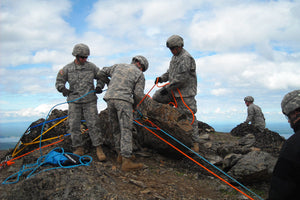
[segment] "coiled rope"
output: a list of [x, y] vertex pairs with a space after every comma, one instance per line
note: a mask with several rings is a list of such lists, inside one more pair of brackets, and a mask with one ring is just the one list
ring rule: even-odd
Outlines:
[[[71, 153], [64, 152], [64, 148], [55, 148], [52, 150], [47, 154], [43, 156], [39, 157], [35, 164], [31, 164], [23, 165], [21, 170], [5, 179], [2, 183], [3, 184], [12, 184], [17, 183], [22, 175], [26, 172], [30, 172], [26, 177], [26, 179], [46, 171], [62, 168], [72, 168], [80, 166], [88, 166], [92, 161], [92, 157], [87, 155], [80, 156], [75, 154]], [[58, 157], [62, 156], [66, 159], [65, 155], [71, 155], [79, 160], [79, 164], [69, 165], [64, 165], [62, 159], [58, 159]], [[46, 165], [50, 165], [52, 164], [52, 160], [56, 160], [58, 166], [56, 167], [49, 168], [36, 172], [40, 167]], [[12, 179], [16, 177], [15, 181], [8, 182]], [[50, 154], [55, 151], [57, 153], [55, 154]], [[60, 150], [60, 153], [57, 152], [57, 150]]]

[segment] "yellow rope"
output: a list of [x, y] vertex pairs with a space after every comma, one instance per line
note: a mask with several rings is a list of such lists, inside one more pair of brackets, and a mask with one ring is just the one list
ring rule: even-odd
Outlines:
[[[20, 146], [21, 145], [24, 144], [22, 145], [26, 145], [20, 149], [20, 150], [16, 152], [16, 151], [19, 146], [19, 145], [17, 145], [12, 154], [12, 157], [14, 157], [20, 153], [22, 151], [29, 145], [39, 143], [40, 141], [35, 142], [37, 139], [41, 137], [41, 135], [40, 135], [33, 140], [32, 141], [31, 143], [21, 143], [23, 142], [19, 141], [18, 144], [21, 142]], [[63, 119], [58, 122], [52, 126], [44, 132], [41, 134], [43, 135], [52, 129], [56, 126], [58, 125], [67, 119], [69, 117], [67, 117]], [[51, 139], [54, 139], [58, 137], [53, 137], [55, 138], [49, 138], [42, 141], [42, 142], [47, 141]], [[62, 136], [57, 136], [60, 137]]]

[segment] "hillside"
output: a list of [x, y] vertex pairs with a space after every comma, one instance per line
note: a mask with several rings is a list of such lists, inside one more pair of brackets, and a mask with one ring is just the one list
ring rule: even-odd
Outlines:
[[[116, 161], [117, 155], [114, 150], [114, 142], [110, 131], [112, 122], [108, 119], [106, 110], [102, 111], [99, 116], [104, 137], [104, 151], [107, 156], [107, 162], [98, 162], [84, 123], [81, 125], [85, 142], [85, 153], [93, 159], [89, 166], [80, 166], [72, 168], [64, 168], [42, 171], [54, 166], [41, 166], [36, 170], [34, 175], [26, 179], [31, 171], [25, 171], [18, 180], [16, 175], [7, 182], [17, 182], [10, 184], [2, 184], [0, 188], [0, 199], [150, 199], [198, 199], [202, 200], [227, 199], [248, 199], [243, 193], [254, 199], [267, 198], [270, 178], [282, 144], [285, 140], [278, 134], [267, 129], [261, 134], [255, 127], [245, 124], [240, 124], [229, 133], [218, 133], [209, 125], [199, 121], [199, 135], [201, 139], [199, 155], [189, 150], [191, 142], [191, 125], [187, 122], [185, 117], [169, 106], [154, 105], [143, 109], [145, 117], [140, 120], [144, 125], [142, 126], [135, 124], [133, 133], [135, 161], [144, 163], [145, 168], [138, 171], [124, 172], [120, 170], [120, 166]], [[44, 129], [45, 134], [42, 138], [46, 140], [43, 145], [49, 144], [51, 138], [56, 138], [60, 143], [42, 149], [42, 151], [36, 150], [39, 146], [39, 142], [26, 147], [22, 154], [33, 151], [24, 157], [17, 159], [13, 165], [0, 169], [0, 181], [2, 182], [10, 176], [19, 172], [22, 167], [35, 164], [40, 157], [46, 155], [53, 149], [57, 147], [63, 148], [65, 152], [72, 152], [70, 135], [61, 135], [67, 131], [67, 125], [66, 120], [58, 124], [55, 119], [62, 119], [68, 111], [53, 110]], [[41, 136], [41, 125], [46, 119], [40, 119], [32, 123], [30, 131], [22, 136], [21, 143], [16, 150], [22, 149], [26, 143], [36, 140]], [[166, 137], [162, 130], [166, 130], [184, 143], [175, 142], [172, 138]], [[0, 157], [1, 161], [5, 160], [6, 156], [11, 155], [14, 149], [2, 151]], [[148, 130], [149, 125], [157, 124], [161, 129]]]
[[[147, 149], [142, 152], [136, 152], [137, 161], [145, 164], [146, 168], [138, 171], [130, 172], [122, 172], [119, 165], [116, 162], [116, 155], [108, 150], [110, 149], [104, 149], [109, 158], [105, 163], [97, 162], [96, 156], [94, 151], [87, 153], [93, 157], [93, 161], [90, 166], [84, 166], [68, 169], [57, 169], [44, 172], [36, 175], [28, 179], [21, 178], [18, 183], [5, 185], [1, 185], [0, 194], [0, 199], [203, 199], [247, 199], [238, 192], [208, 173], [200, 167], [185, 158], [175, 159], [166, 157]], [[0, 179], [2, 181], [12, 174], [16, 172], [25, 164], [34, 163], [40, 155], [40, 151], [36, 151], [21, 160], [17, 160], [15, 164], [11, 166], [1, 170]], [[263, 182], [247, 185], [247, 187], [265, 199], [267, 197], [268, 187], [268, 182]], [[210, 137], [215, 140], [222, 142], [237, 140], [238, 138], [230, 135], [229, 133], [215, 133], [210, 133]], [[50, 149], [47, 149], [42, 153], [46, 154]]]

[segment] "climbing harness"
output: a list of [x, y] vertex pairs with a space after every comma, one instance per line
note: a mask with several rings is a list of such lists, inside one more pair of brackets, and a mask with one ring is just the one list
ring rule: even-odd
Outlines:
[[[54, 169], [65, 168], [71, 168], [81, 166], [89, 166], [89, 165], [92, 161], [92, 157], [90, 156], [85, 155], [81, 156], [75, 154], [69, 153], [64, 152], [64, 148], [55, 148], [52, 150], [47, 154], [38, 158], [36, 162], [36, 163], [33, 164], [23, 165], [21, 170], [5, 179], [2, 183], [3, 184], [13, 184], [18, 182], [19, 181], [21, 176], [26, 172], [30, 172], [26, 177], [26, 179], [46, 171], [49, 171]], [[39, 170], [41, 166], [55, 166], [53, 167], [38, 171]], [[9, 181], [12, 179], [17, 179], [14, 181]]]

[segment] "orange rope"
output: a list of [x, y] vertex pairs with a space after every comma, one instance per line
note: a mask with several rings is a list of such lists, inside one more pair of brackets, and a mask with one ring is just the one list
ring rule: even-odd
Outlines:
[[158, 87], [160, 88], [165, 86], [171, 83], [167, 83], [161, 86], [158, 86], [158, 82], [159, 81], [157, 81], [148, 92], [139, 103], [137, 106], [138, 109], [139, 106], [144, 100], [147, 96], [150, 97], [149, 94], [153, 89], [157, 84], [157, 88]]
[[153, 134], [167, 144], [185, 156], [201, 167], [206, 170], [213, 175], [228, 185], [242, 194], [248, 198], [252, 200], [255, 200], [248, 195], [231, 184], [224, 179], [219, 176], [210, 170], [208, 169], [204, 166], [189, 156], [173, 145], [164, 139], [148, 128], [144, 126], [142, 125], [144, 124], [142, 124], [136, 120], [134, 121], [141, 125], [147, 130]]
[[176, 109], [178, 106], [178, 105], [173, 91], [171, 91], [173, 99], [174, 99], [174, 102], [170, 102], [167, 104], [172, 104]]
[[[69, 117], [67, 117], [63, 119], [58, 122], [52, 126], [40, 135], [34, 139], [32, 140], [31, 144], [33, 144], [34, 144], [35, 141], [43, 135], [52, 129], [56, 126], [58, 125], [67, 119]], [[12, 154], [12, 157], [14, 157], [22, 151], [29, 145], [30, 145], [29, 143], [26, 143], [26, 146], [24, 143], [24, 146], [20, 149], [17, 151], [17, 149], [19, 146], [20, 141], [19, 141], [14, 150]], [[22, 141], [21, 144], [23, 144]]]
[[[163, 85], [159, 86], [158, 83], [158, 79], [156, 82], [148, 92], [142, 99], [137, 106], [138, 109], [139, 106], [144, 100], [147, 96], [150, 97], [149, 94], [153, 89], [156, 85], [159, 88], [163, 87], [170, 84], [169, 82]], [[179, 89], [177, 87], [177, 90], [179, 94], [181, 99], [184, 104], [188, 109], [191, 113], [193, 117], [193, 119], [191, 123], [191, 125], [194, 123], [195, 119], [194, 113], [193, 112], [189, 107], [184, 101], [181, 93]], [[178, 105], [173, 91], [171, 91], [172, 93], [172, 97], [173, 95], [174, 102], [170, 102], [167, 104], [172, 104], [176, 109], [178, 106]], [[134, 113], [134, 110], [133, 111]]]
[[179, 94], [182, 100], [182, 101], [187, 108], [188, 108], [191, 113], [193, 117], [193, 119], [191, 123], [191, 125], [194, 123], [195, 117], [193, 112], [184, 101], [181, 93], [179, 89], [177, 88]]
[[144, 100], [148, 95], [149, 97], [149, 94], [155, 86], [154, 84], [153, 86], [149, 91], [143, 98], [139, 103], [137, 106], [138, 109], [139, 106]]
[[54, 145], [63, 141], [65, 139], [62, 139], [60, 140], [47, 145], [43, 146], [40, 148], [40, 147], [24, 154], [14, 158], [8, 161], [6, 161], [3, 163], [7, 162], [8, 163], [20, 158], [21, 158], [34, 152], [35, 151], [40, 150], [38, 149], [44, 148]]

